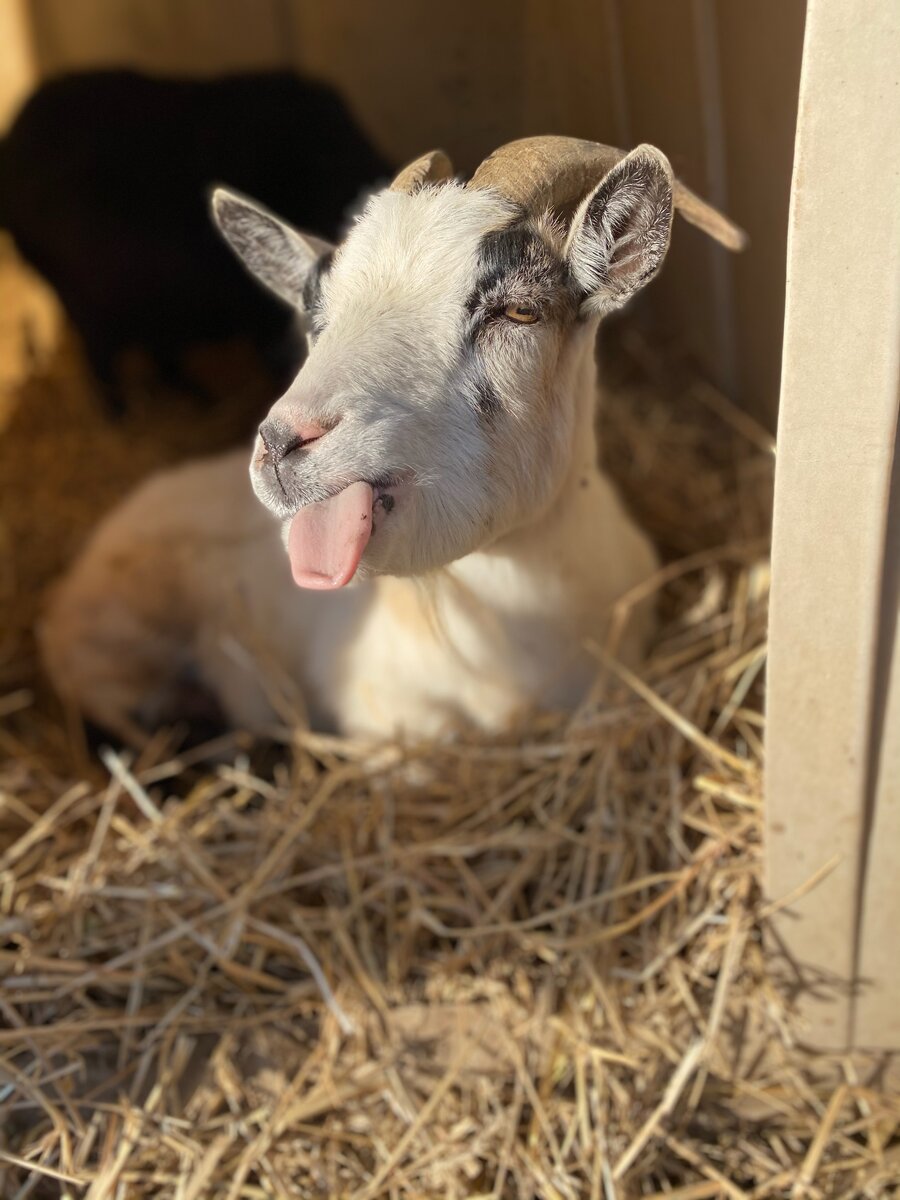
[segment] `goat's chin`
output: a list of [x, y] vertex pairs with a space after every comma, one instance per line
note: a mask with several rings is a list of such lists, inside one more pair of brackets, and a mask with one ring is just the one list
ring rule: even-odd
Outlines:
[[378, 523], [367, 547], [357, 572], [357, 579], [364, 579], [376, 576], [391, 576], [406, 577], [420, 574], [429, 569], [420, 553], [416, 553], [416, 539], [409, 536], [408, 522], [399, 519], [395, 522], [386, 520], [379, 528]]
[[401, 519], [394, 523], [386, 522], [384, 529], [377, 529], [366, 549], [357, 576], [364, 578], [378, 575], [408, 578], [429, 575], [472, 553], [479, 548], [483, 535], [473, 528], [466, 526], [455, 530], [442, 523], [436, 528], [426, 521]]
[[[445, 502], [436, 501], [432, 494], [425, 498], [418, 489], [400, 484], [387, 489], [375, 487], [371, 532], [349, 585], [353, 586], [378, 576], [411, 577], [430, 574], [468, 555], [484, 544], [488, 532], [477, 512], [458, 508], [451, 518]], [[290, 529], [294, 516], [282, 520], [282, 542], [288, 552]], [[384, 503], [385, 494], [390, 497], [390, 504]]]

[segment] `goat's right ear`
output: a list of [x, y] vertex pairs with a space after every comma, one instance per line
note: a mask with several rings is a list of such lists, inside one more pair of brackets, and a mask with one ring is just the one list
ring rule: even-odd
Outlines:
[[315, 236], [299, 232], [255, 202], [230, 190], [221, 187], [214, 190], [211, 202], [213, 217], [224, 238], [251, 273], [280, 298], [298, 309], [303, 309], [304, 286], [317, 262], [333, 250], [331, 244]]
[[668, 250], [672, 225], [674, 180], [671, 167], [665, 155], [653, 146], [641, 145], [616, 164], [585, 199], [575, 214], [568, 239], [567, 254], [571, 274], [582, 295], [582, 311], [602, 316], [619, 307], [653, 278], [661, 266]]

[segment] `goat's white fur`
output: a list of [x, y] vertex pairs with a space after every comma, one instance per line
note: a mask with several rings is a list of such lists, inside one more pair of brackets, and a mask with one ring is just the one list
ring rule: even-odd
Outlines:
[[[502, 419], [487, 421], [473, 409], [466, 379], [465, 312], [484, 235], [507, 225], [513, 214], [501, 196], [448, 183], [409, 195], [389, 191], [372, 198], [321, 285], [327, 321], [306, 363], [273, 413], [335, 426], [314, 448], [307, 496], [328, 496], [339, 486], [391, 472], [408, 480], [370, 542], [355, 585], [335, 593], [301, 591], [293, 585], [278, 526], [293, 513], [254, 473], [254, 482], [275, 517], [253, 496], [243, 451], [155, 475], [108, 517], [52, 597], [42, 629], [43, 656], [57, 689], [101, 724], [131, 737], [136, 717], [149, 722], [165, 715], [185, 673], [216, 695], [228, 718], [237, 725], [263, 730], [273, 719], [273, 690], [286, 682], [301, 689], [313, 722], [353, 734], [438, 734], [463, 722], [496, 729], [527, 708], [573, 706], [593, 674], [583, 642], [604, 637], [614, 601], [653, 571], [655, 556], [596, 463], [595, 316], [627, 298], [627, 282], [585, 306], [576, 321], [495, 330], [483, 357], [490, 384], [503, 401]], [[245, 257], [273, 288], [298, 300], [306, 273], [321, 249], [265, 215]], [[572, 274], [602, 276], [584, 204], [569, 231], [540, 222], [540, 237], [571, 261]], [[649, 630], [649, 613], [636, 611], [620, 652], [630, 659], [638, 655]]]

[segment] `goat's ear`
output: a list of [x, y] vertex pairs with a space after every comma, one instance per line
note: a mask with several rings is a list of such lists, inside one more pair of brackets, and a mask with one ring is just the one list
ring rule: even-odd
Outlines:
[[304, 286], [318, 260], [333, 250], [331, 244], [311, 235], [299, 232], [255, 202], [227, 189], [217, 187], [212, 194], [211, 206], [214, 220], [226, 240], [251, 273], [280, 298], [297, 308], [303, 308]]
[[612, 168], [577, 210], [569, 234], [567, 252], [570, 270], [583, 298], [582, 312], [603, 315], [619, 307], [654, 277], [664, 260], [669, 244], [673, 211], [673, 173], [667, 158], [654, 147], [642, 144]]

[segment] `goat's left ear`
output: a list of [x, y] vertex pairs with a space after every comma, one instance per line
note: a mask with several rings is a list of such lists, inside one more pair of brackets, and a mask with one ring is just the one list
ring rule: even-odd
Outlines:
[[216, 188], [212, 195], [211, 204], [214, 220], [225, 239], [250, 272], [275, 294], [296, 308], [303, 310], [304, 287], [318, 261], [333, 250], [331, 244], [310, 234], [301, 233], [254, 201], [224, 188]]
[[667, 158], [654, 147], [641, 144], [609, 171], [592, 193], [582, 202], [574, 217], [568, 238], [567, 253], [570, 271], [583, 296], [582, 312], [603, 315], [619, 307], [653, 278], [663, 263], [669, 244], [673, 212], [673, 173]]

